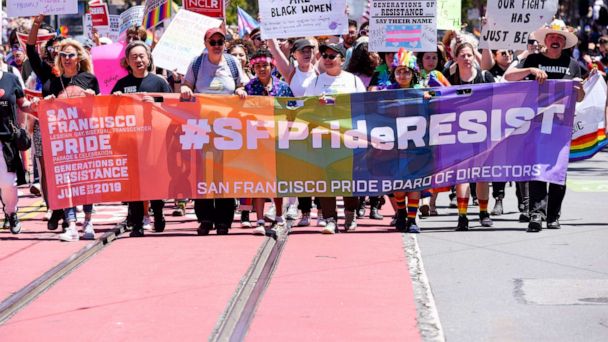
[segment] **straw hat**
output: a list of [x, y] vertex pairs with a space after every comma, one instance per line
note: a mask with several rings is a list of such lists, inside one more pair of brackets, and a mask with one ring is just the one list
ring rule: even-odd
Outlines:
[[552, 33], [556, 33], [561, 35], [565, 37], [566, 41], [565, 45], [565, 49], [571, 48], [577, 44], [578, 40], [577, 36], [569, 30], [563, 21], [558, 19], [554, 19], [551, 23], [539, 29], [533, 33], [535, 38], [541, 43], [545, 44], [544, 43], [546, 35]]

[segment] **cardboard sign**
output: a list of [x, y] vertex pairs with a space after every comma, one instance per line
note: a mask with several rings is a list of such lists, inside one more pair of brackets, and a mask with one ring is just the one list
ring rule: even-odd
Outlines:
[[201, 54], [204, 48], [204, 34], [208, 29], [220, 26], [221, 22], [220, 20], [195, 13], [181, 8], [171, 22], [152, 52], [153, 58], [156, 66], [164, 68], [171, 71], [176, 70], [181, 74], [185, 75], [188, 67], [190, 63], [197, 55]]
[[135, 25], [139, 26], [142, 24], [144, 13], [144, 6], [135, 6], [130, 8], [126, 11], [120, 14], [119, 25], [119, 34], [121, 35], [128, 30], [128, 28]]
[[338, 35], [345, 34], [348, 30], [348, 18], [345, 13], [346, 9], [346, 0], [308, 0], [304, 1], [284, 0], [275, 0], [273, 1], [260, 1], [259, 5], [262, 39], [281, 38], [287, 38], [307, 36]]
[[78, 0], [7, 0], [7, 11], [8, 17], [22, 17], [37, 16], [42, 13], [46, 15], [63, 14], [74, 14], [78, 13]]
[[410, 51], [436, 51], [437, 47], [436, 16], [437, 4], [436, 0], [371, 0], [370, 19], [369, 47], [370, 51], [387, 52], [396, 52], [402, 47]]
[[448, 30], [461, 30], [461, 0], [437, 0], [437, 29]]
[[[109, 15], [109, 26], [96, 27], [99, 37], [106, 37], [110, 39], [114, 42], [120, 41], [119, 32], [119, 25], [120, 15]], [[93, 40], [93, 35], [92, 30], [93, 26], [91, 16], [90, 14], [86, 14], [83, 17], [83, 34], [89, 38], [89, 39]]]
[[184, 9], [210, 17], [219, 18], [225, 18], [224, 9], [224, 0], [183, 0], [182, 3]]
[[124, 52], [125, 46], [121, 43], [116, 43], [107, 45], [97, 46], [92, 48], [91, 53], [95, 74], [98, 80], [101, 94], [109, 94], [116, 83], [119, 79], [127, 75], [128, 73], [120, 64], [121, 59], [124, 57]]
[[110, 23], [108, 7], [107, 4], [103, 3], [101, 4], [89, 5], [89, 11], [92, 20], [92, 24], [94, 27], [109, 26]]
[[535, 1], [493, 0], [488, 0], [485, 25], [483, 25], [480, 40], [480, 48], [500, 49], [525, 50], [529, 34], [533, 32], [545, 24], [551, 21], [557, 10], [558, 0]]

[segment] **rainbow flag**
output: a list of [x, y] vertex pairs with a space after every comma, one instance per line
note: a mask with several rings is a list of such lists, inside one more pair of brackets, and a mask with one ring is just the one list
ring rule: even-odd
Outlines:
[[255, 28], [259, 27], [259, 23], [245, 11], [241, 7], [237, 7], [238, 22], [238, 26], [239, 36], [243, 37], [251, 32]]
[[571, 141], [570, 156], [570, 162], [577, 161], [587, 159], [592, 157], [603, 148], [608, 145], [608, 140], [606, 139], [606, 135], [605, 128], [601, 127], [595, 132], [590, 133], [586, 135], [579, 137]]
[[145, 6], [144, 13], [143, 26], [147, 29], [154, 27], [164, 20], [170, 18], [172, 14], [172, 0], [147, 0]]

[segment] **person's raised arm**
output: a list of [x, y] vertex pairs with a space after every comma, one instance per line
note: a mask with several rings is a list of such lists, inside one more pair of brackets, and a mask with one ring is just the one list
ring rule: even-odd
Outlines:
[[488, 49], [482, 49], [482, 56], [480, 66], [482, 70], [487, 70], [491, 69], [494, 65], [495, 62], [493, 56], [492, 52]]
[[269, 49], [274, 58], [277, 68], [280, 73], [285, 79], [286, 83], [290, 83], [292, 76], [294, 66], [290, 64], [288, 57], [284, 55], [284, 54], [279, 47], [276, 39], [268, 39], [266, 42]]
[[33, 71], [39, 78], [43, 83], [47, 81], [51, 76], [52, 69], [47, 64], [43, 62], [36, 48], [37, 38], [39, 29], [44, 19], [44, 15], [38, 15], [34, 20], [28, 38], [26, 48], [26, 54], [29, 60]]

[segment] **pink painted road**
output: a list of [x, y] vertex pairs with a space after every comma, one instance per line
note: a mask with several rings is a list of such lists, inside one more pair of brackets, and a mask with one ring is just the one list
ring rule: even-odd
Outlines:
[[[233, 228], [228, 236], [197, 237], [191, 207], [186, 218], [170, 218], [165, 233], [146, 232], [145, 238], [131, 238], [124, 234], [65, 277], [10, 319], [0, 326], [0, 341], [36, 341], [40, 340], [89, 341], [143, 340], [149, 341], [184, 340], [202, 340], [210, 336], [266, 238], [251, 235], [249, 229]], [[362, 220], [356, 232], [322, 237], [317, 227], [292, 229], [269, 285], [262, 297], [246, 337], [249, 341], [276, 340], [421, 340], [416, 323], [416, 309], [401, 234], [395, 234], [387, 219], [380, 221]], [[60, 243], [40, 219], [44, 212], [43, 208], [26, 218], [22, 235], [1, 232], [2, 250], [0, 268], [5, 276], [0, 284], [0, 290], [5, 298], [84, 246], [88, 242]], [[97, 206], [97, 217], [106, 219], [96, 224], [99, 234], [112, 228], [112, 223], [120, 221], [126, 212], [122, 205]]]

